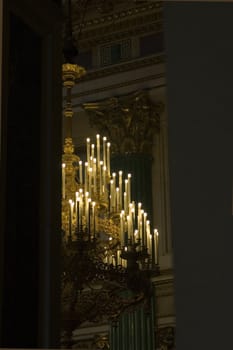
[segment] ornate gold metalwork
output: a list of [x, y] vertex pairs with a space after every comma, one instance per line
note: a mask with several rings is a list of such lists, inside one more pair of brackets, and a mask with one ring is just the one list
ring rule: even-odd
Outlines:
[[113, 153], [114, 152], [118, 154], [133, 153], [142, 153], [151, 154], [154, 134], [159, 131], [160, 114], [164, 107], [162, 103], [152, 104], [146, 91], [140, 91], [130, 95], [110, 98], [103, 101], [83, 104], [84, 109], [89, 113], [90, 123], [96, 127], [100, 132], [108, 136], [111, 140]]
[[63, 83], [64, 87], [70, 88], [74, 86], [75, 82], [76, 79], [81, 78], [84, 74], [85, 76], [86, 72], [84, 68], [76, 64], [65, 63], [62, 67], [62, 71]]

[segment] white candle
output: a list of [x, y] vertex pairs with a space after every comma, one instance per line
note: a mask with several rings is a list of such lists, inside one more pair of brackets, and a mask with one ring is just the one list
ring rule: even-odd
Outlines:
[[114, 191], [114, 182], [112, 178], [110, 181], [110, 210], [112, 213], [113, 209], [113, 205]]
[[106, 192], [106, 173], [107, 169], [106, 166], [103, 166], [103, 192]]
[[97, 145], [97, 168], [99, 172], [100, 162], [100, 135], [98, 134], [96, 135]]
[[79, 176], [80, 184], [83, 184], [83, 180], [82, 167], [82, 161], [79, 161]]
[[138, 222], [139, 236], [140, 234], [140, 227], [141, 213], [141, 207], [142, 205], [139, 201], [138, 206]]
[[99, 176], [99, 193], [101, 197], [103, 192], [103, 187], [102, 189], [103, 185], [102, 186], [103, 181], [102, 177], [103, 175], [103, 170], [102, 172], [103, 168], [102, 170], [103, 165], [103, 161], [100, 161]]
[[124, 244], [124, 211], [121, 211], [120, 218], [120, 238], [121, 246], [125, 245]]
[[88, 187], [88, 191], [90, 194], [91, 196], [92, 182], [92, 168], [89, 168], [88, 184], [89, 186]]
[[107, 168], [108, 176], [110, 176], [110, 147], [111, 145], [108, 141], [107, 146]]
[[[91, 147], [91, 152], [92, 162], [94, 160], [95, 154], [95, 144], [92, 144]], [[92, 167], [92, 164], [91, 165]]]
[[103, 137], [103, 163], [105, 168], [107, 166], [106, 161], [106, 142], [107, 138], [105, 137]]
[[119, 210], [123, 209], [122, 208], [122, 176], [123, 172], [121, 171], [119, 171]]
[[127, 214], [128, 212], [128, 208], [129, 204], [128, 197], [128, 181], [129, 180], [125, 179], [125, 193], [126, 193], [125, 197], [126, 201], [125, 202], [124, 209], [126, 212]]
[[116, 191], [116, 211], [118, 212], [120, 210], [119, 201], [119, 189], [117, 186]]
[[116, 173], [114, 173], [112, 174], [113, 186], [113, 190], [111, 194], [112, 198], [112, 201], [113, 211], [117, 210], [116, 209]]
[[96, 169], [96, 158], [94, 158], [93, 161], [93, 173], [92, 175], [93, 179], [94, 193], [96, 193], [96, 178], [97, 174]]
[[155, 247], [155, 257], [156, 261], [155, 259], [156, 264], [159, 264], [159, 244], [158, 246], [159, 233], [157, 229], [154, 230]]
[[75, 210], [76, 223], [77, 225], [77, 203], [79, 196], [79, 192], [75, 192], [75, 202], [74, 209], [75, 207], [74, 212]]
[[147, 243], [146, 228], [147, 214], [148, 213], [144, 212], [144, 240], [143, 244], [146, 248]]
[[150, 222], [151, 221], [147, 220], [146, 225], [146, 245], [148, 249], [148, 253], [150, 254], [149, 250], [150, 246], [150, 235], [151, 237], [150, 230]]
[[88, 138], [86, 139], [87, 145], [87, 160], [89, 166], [90, 160], [90, 138]]
[[128, 203], [132, 202], [131, 201], [131, 174], [128, 174], [128, 188], [127, 186], [128, 192]]
[[85, 183], [84, 182], [85, 186], [84, 191], [87, 192], [88, 188], [88, 162], [85, 162], [85, 173], [84, 177]]
[[65, 180], [66, 182], [65, 175], [65, 170], [66, 164], [64, 163], [62, 163], [62, 198], [65, 199]]
[[124, 210], [127, 214], [127, 195], [125, 191], [124, 194]]
[[131, 216], [129, 215], [127, 215], [127, 219], [128, 231], [128, 239], [131, 238], [132, 238], [131, 235]]
[[138, 230], [135, 230], [134, 233], [134, 241], [137, 242], [138, 242], [138, 237], [139, 239], [138, 234]]
[[119, 248], [117, 251], [117, 264], [120, 265], [121, 265], [121, 251]]

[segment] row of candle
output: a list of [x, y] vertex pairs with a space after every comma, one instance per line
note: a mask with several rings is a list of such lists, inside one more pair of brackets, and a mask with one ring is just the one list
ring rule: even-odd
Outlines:
[[72, 235], [76, 228], [78, 232], [82, 230], [88, 232], [93, 238], [95, 235], [96, 217], [95, 208], [96, 204], [94, 200], [93, 202], [90, 197], [88, 192], [83, 193], [83, 189], [79, 189], [79, 191], [75, 195], [75, 202], [71, 198], [69, 201], [69, 220], [68, 218], [69, 226], [69, 236], [73, 236]]
[[[155, 229], [152, 235], [151, 228], [150, 222], [147, 218], [147, 214], [142, 208], [142, 204], [138, 203], [137, 211], [136, 213], [135, 203], [133, 202], [129, 204], [129, 209], [127, 214], [123, 209], [120, 215], [120, 240], [122, 244], [127, 247], [128, 243], [133, 244], [137, 243], [143, 248], [147, 249], [148, 253], [151, 254], [153, 253], [153, 249], [156, 251], [158, 250], [158, 231]], [[154, 243], [155, 244], [154, 249], [153, 247]]]
[[[148, 254], [158, 256], [158, 231], [155, 229], [153, 233], [151, 231], [150, 222], [147, 218], [147, 213], [142, 208], [142, 204], [138, 203], [136, 214], [135, 201], [129, 204], [128, 216], [123, 209], [120, 214], [120, 233], [119, 238], [121, 247], [127, 247], [136, 244], [142, 249], [147, 249]], [[72, 236], [76, 227], [79, 233], [80, 229], [89, 233], [91, 239], [95, 237], [96, 225], [96, 212], [95, 208], [96, 204], [89, 196], [88, 191], [84, 194], [81, 188], [76, 194], [76, 198], [75, 202], [70, 199], [69, 202], [69, 236]]]
[[[122, 258], [122, 251], [127, 251], [133, 249], [131, 242], [130, 243], [126, 245], [123, 247], [118, 247], [118, 249], [113, 253], [111, 249], [108, 249], [108, 247], [105, 247], [105, 251], [104, 262], [108, 264], [113, 264], [114, 266], [121, 265], [124, 267], [127, 267], [127, 260]], [[157, 229], [155, 229], [153, 233], [150, 237], [149, 243], [147, 248], [143, 247], [147, 252], [149, 255], [148, 259], [146, 259], [147, 263], [151, 264], [152, 266], [156, 264], [159, 264], [159, 247], [158, 242], [159, 234]], [[139, 247], [135, 250], [140, 251], [141, 249], [140, 244]]]
[[[86, 139], [86, 158], [84, 174], [84, 191], [87, 192], [87, 191], [93, 196], [98, 196], [107, 198], [107, 189], [108, 183], [110, 176], [110, 142], [107, 142], [107, 138], [103, 137], [101, 145], [100, 135], [98, 133], [96, 136], [96, 143], [91, 143], [90, 137]], [[83, 185], [82, 168], [82, 160], [79, 163], [79, 176], [80, 184]]]

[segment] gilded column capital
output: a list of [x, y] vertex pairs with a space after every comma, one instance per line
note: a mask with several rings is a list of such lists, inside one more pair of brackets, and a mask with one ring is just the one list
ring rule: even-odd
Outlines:
[[111, 141], [111, 148], [113, 153], [120, 154], [136, 153], [140, 154], [151, 154], [154, 134], [159, 132], [160, 114], [164, 107], [163, 103], [152, 103], [150, 99], [147, 91], [138, 91], [133, 94], [109, 98], [100, 102], [88, 103], [83, 104], [84, 109], [88, 112], [91, 125], [97, 128], [100, 133], [106, 135]]

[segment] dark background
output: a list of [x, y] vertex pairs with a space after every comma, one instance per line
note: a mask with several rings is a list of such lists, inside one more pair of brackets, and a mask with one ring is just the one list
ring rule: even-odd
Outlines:
[[233, 262], [232, 246], [233, 240], [232, 193], [233, 173], [233, 46], [233, 3], [165, 2], [165, 42], [167, 57], [167, 72], [170, 160], [172, 216], [172, 230], [174, 238], [175, 289], [177, 321], [177, 350], [232, 349], [232, 336], [233, 288], [232, 278]]
[[[177, 322], [177, 350], [232, 349], [232, 327], [233, 297], [232, 275], [233, 263], [232, 246], [233, 241], [232, 190], [233, 168], [232, 160], [233, 132], [233, 4], [215, 3], [194, 3], [165, 2], [165, 43], [167, 55], [169, 134], [171, 181], [172, 223], [174, 242], [175, 285]], [[59, 162], [61, 151], [61, 83], [58, 79], [61, 65], [60, 35], [58, 30], [60, 18], [49, 1], [4, 1], [4, 11], [3, 82], [3, 116], [2, 161], [0, 171], [0, 304], [0, 347], [59, 347], [59, 241], [57, 233], [60, 227], [60, 209], [58, 205], [60, 196]], [[9, 54], [15, 39], [10, 28], [26, 32], [24, 38], [33, 43], [31, 48], [22, 42], [24, 54], [30, 55], [29, 63], [34, 72], [20, 64], [17, 77], [26, 76], [23, 91], [16, 87], [10, 91]], [[33, 188], [26, 200], [15, 198], [14, 185], [22, 198], [25, 185]], [[30, 137], [24, 129], [29, 126], [30, 116], [26, 100], [30, 100], [33, 119], [30, 125]], [[21, 221], [25, 212], [21, 203], [24, 203], [29, 214], [28, 225], [23, 226]], [[27, 181], [19, 181], [22, 171], [26, 172], [27, 164], [30, 164]], [[32, 89], [28, 89], [27, 80], [30, 75], [35, 84]], [[21, 163], [22, 152], [27, 152], [28, 162]], [[30, 147], [25, 150], [19, 132]], [[18, 181], [10, 186], [14, 171]], [[20, 149], [11, 142], [12, 138], [19, 141]], [[35, 276], [28, 285], [28, 276]], [[19, 23], [15, 28], [12, 21]], [[39, 156], [40, 162], [34, 161]], [[19, 117], [24, 124], [20, 124]]]

